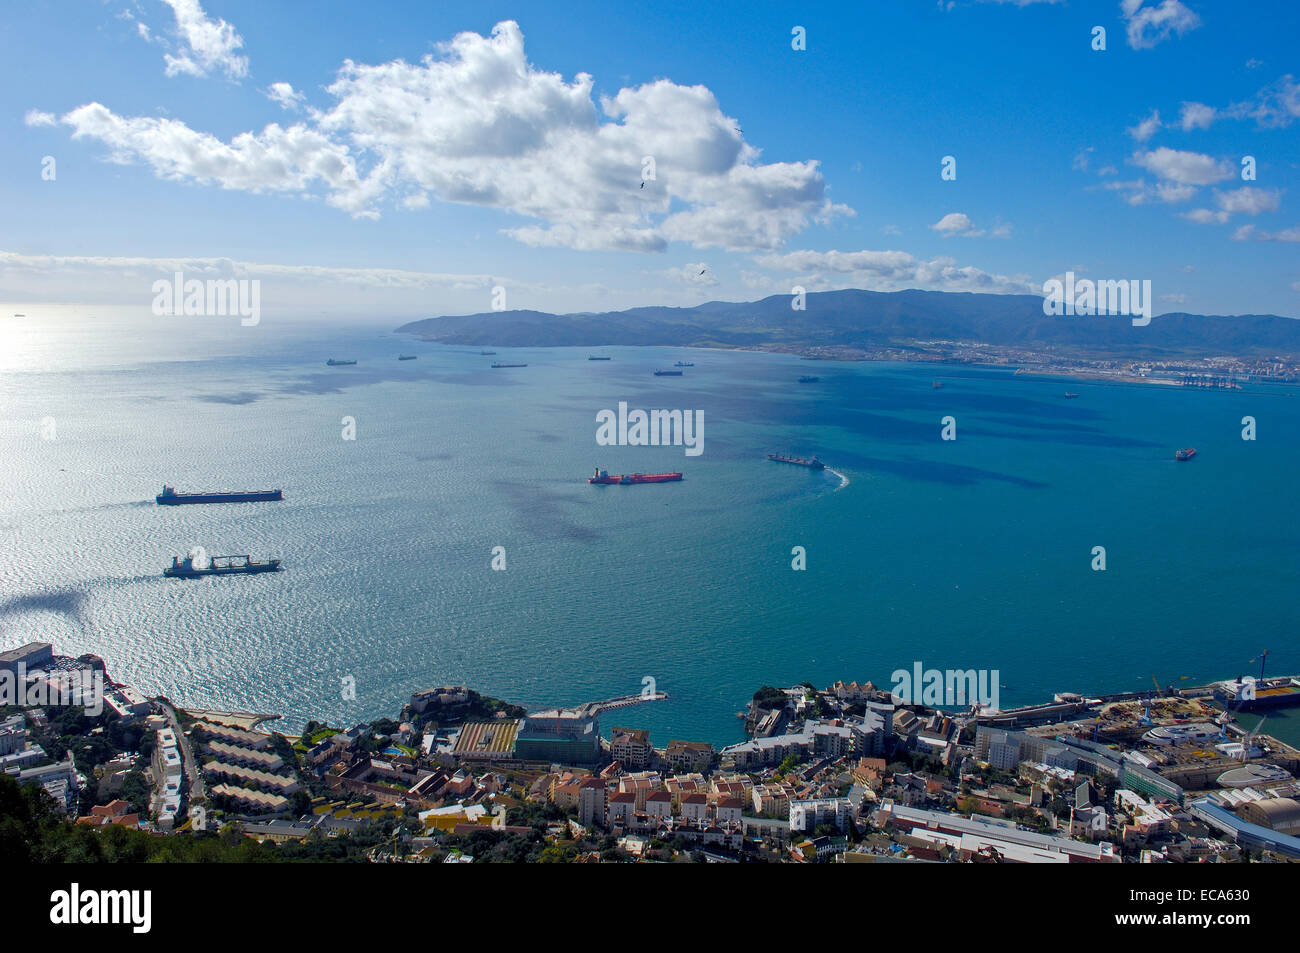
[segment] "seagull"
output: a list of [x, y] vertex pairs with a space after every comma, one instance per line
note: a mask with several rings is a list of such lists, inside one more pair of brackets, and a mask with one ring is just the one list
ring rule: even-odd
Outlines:
[[645, 182], [643, 180], [640, 184], [640, 189], [644, 189]]
[[701, 270], [697, 276], [702, 276], [707, 270], [707, 268]]

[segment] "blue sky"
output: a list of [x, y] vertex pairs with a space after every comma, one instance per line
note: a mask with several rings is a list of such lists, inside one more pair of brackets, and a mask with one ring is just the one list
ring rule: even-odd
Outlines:
[[[494, 285], [507, 288], [509, 308], [588, 310], [754, 298], [802, 287], [1026, 291], [1067, 270], [1098, 278], [1152, 279], [1157, 311], [1300, 314], [1300, 14], [1293, 3], [1166, 0], [820, 4], [652, 4], [653, 10], [593, 3], [288, 4], [226, 0], [113, 0], [7, 9], [0, 79], [5, 148], [0, 151], [0, 299], [149, 305], [152, 281], [182, 266], [188, 276], [260, 277], [265, 308], [372, 318], [488, 310]], [[655, 178], [640, 186], [643, 156], [655, 156]], [[956, 157], [956, 180], [940, 179], [943, 156]], [[1253, 155], [1257, 179], [1242, 181], [1240, 161]], [[793, 27], [806, 28], [806, 50], [792, 50]], [[1094, 26], [1106, 29], [1106, 50], [1092, 50]]]

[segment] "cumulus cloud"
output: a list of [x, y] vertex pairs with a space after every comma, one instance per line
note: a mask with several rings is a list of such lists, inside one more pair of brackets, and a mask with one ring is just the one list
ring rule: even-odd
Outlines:
[[946, 236], [974, 237], [987, 236], [998, 238], [1006, 238], [1011, 236], [1012, 226], [1006, 223], [1000, 223], [989, 229], [976, 228], [974, 223], [965, 213], [955, 212], [947, 214], [937, 222], [929, 227], [933, 230], [937, 231]]
[[966, 235], [977, 234], [973, 222], [966, 214], [958, 212], [945, 214], [938, 222], [928, 227], [945, 235]]
[[[948, 291], [1009, 293], [1035, 292], [1038, 288], [1027, 275], [1007, 276], [989, 273], [970, 266], [960, 266], [951, 258], [940, 257], [927, 261], [919, 259], [907, 252], [890, 250], [824, 251], [801, 250], [757, 256], [754, 261], [764, 269], [795, 274], [798, 283], [810, 290], [825, 290], [848, 287], [885, 291], [913, 288]], [[789, 287], [789, 283], [772, 279], [770, 288]], [[751, 275], [748, 283], [755, 285]]]
[[304, 94], [295, 90], [290, 83], [281, 81], [272, 83], [264, 92], [266, 96], [286, 110], [296, 110], [301, 105], [305, 98]]
[[72, 129], [73, 139], [90, 138], [109, 146], [109, 160], [123, 164], [138, 160], [147, 163], [160, 178], [217, 185], [222, 188], [261, 192], [301, 192], [320, 181], [328, 190], [330, 203], [358, 215], [367, 214], [368, 203], [380, 188], [375, 176], [363, 178], [346, 146], [301, 123], [285, 128], [273, 123], [259, 133], [242, 133], [226, 143], [206, 133], [197, 132], [176, 119], [122, 118], [100, 103], [90, 103], [65, 114], [59, 121]]
[[226, 142], [172, 120], [120, 117], [95, 102], [61, 117], [80, 136], [108, 144], [114, 161], [142, 161], [161, 177], [256, 191], [306, 192], [320, 187], [330, 203], [355, 215], [377, 215], [384, 199], [414, 207], [433, 199], [500, 209], [535, 220], [506, 230], [521, 243], [589, 249], [664, 250], [671, 241], [735, 250], [773, 251], [811, 224], [854, 212], [832, 202], [817, 161], [762, 162], [759, 150], [745, 141], [736, 120], [724, 114], [711, 90], [662, 79], [594, 101], [592, 76], [579, 72], [572, 81], [536, 68], [525, 58], [523, 33], [514, 21], [505, 21], [486, 36], [463, 32], [415, 65], [399, 60], [370, 66], [346, 60], [328, 91], [336, 102], [286, 129], [274, 124]]
[[1181, 185], [1198, 186], [1210, 185], [1235, 176], [1235, 170], [1231, 164], [1200, 153], [1172, 149], [1167, 147], [1161, 147], [1155, 150], [1135, 153], [1131, 160], [1137, 165], [1165, 180]]
[[1150, 49], [1175, 34], [1181, 36], [1199, 27], [1201, 23], [1199, 16], [1178, 0], [1163, 0], [1157, 3], [1148, 3], [1144, 0], [1120, 0], [1121, 14], [1126, 23], [1127, 41], [1132, 49]]
[[57, 117], [53, 114], [32, 109], [28, 111], [24, 117], [25, 124], [29, 126], [53, 126], [57, 124]]
[[1184, 102], [1181, 107], [1180, 126], [1183, 131], [1190, 131], [1194, 129], [1208, 129], [1215, 119], [1217, 114], [1215, 108], [1196, 102]]
[[[183, 46], [177, 55], [164, 54], [167, 76], [186, 75], [200, 77], [219, 72], [233, 80], [240, 80], [248, 74], [248, 58], [237, 52], [245, 42], [232, 25], [222, 19], [211, 19], [205, 12], [197, 0], [164, 0], [172, 9], [176, 19], [175, 32]], [[143, 30], [141, 35], [149, 39]]]
[[1128, 133], [1135, 141], [1144, 142], [1160, 129], [1162, 125], [1158, 111], [1153, 111], [1151, 115], [1134, 126], [1128, 129]]

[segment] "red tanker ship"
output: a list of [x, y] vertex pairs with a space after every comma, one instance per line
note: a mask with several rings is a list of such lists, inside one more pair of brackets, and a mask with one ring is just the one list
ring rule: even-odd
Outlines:
[[596, 468], [593, 476], [587, 479], [588, 484], [609, 485], [628, 485], [646, 483], [659, 483], [679, 481], [683, 480], [683, 474], [678, 472], [651, 474], [643, 474], [637, 473], [621, 475], [610, 475], [607, 470]]

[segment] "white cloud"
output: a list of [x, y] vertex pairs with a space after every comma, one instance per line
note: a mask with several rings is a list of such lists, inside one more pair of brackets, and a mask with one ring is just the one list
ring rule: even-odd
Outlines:
[[29, 126], [53, 126], [57, 124], [57, 117], [53, 114], [32, 109], [28, 111], [24, 117], [25, 124]]
[[281, 81], [272, 83], [264, 92], [266, 96], [286, 110], [295, 110], [301, 105], [305, 98], [304, 94], [293, 89], [292, 85], [286, 82]]
[[1144, 0], [1120, 0], [1121, 14], [1127, 25], [1127, 40], [1132, 49], [1150, 49], [1175, 34], [1180, 36], [1202, 25], [1199, 16], [1178, 0], [1162, 0], [1148, 5]]
[[[510, 20], [497, 25], [489, 37], [463, 32], [415, 65], [398, 60], [372, 66], [346, 61], [328, 90], [337, 102], [328, 110], [308, 110], [308, 119], [282, 130], [276, 123], [225, 142], [173, 120], [120, 117], [95, 102], [61, 117], [77, 137], [95, 138], [110, 146], [114, 162], [143, 161], [161, 178], [219, 184], [222, 188], [303, 193], [322, 186], [330, 203], [353, 214], [375, 216], [383, 199], [417, 205], [428, 198], [500, 209], [536, 220], [506, 232], [526, 244], [591, 249], [665, 250], [669, 241], [736, 250], [774, 251], [806, 227], [854, 211], [832, 203], [817, 161], [760, 162], [760, 151], [744, 140], [737, 122], [724, 114], [710, 89], [659, 80], [593, 101], [593, 77], [581, 72], [570, 83], [527, 62], [519, 25]], [[643, 178], [643, 158], [653, 157], [655, 176]]]
[[1158, 111], [1153, 111], [1151, 115], [1134, 126], [1128, 129], [1129, 135], [1138, 142], [1146, 142], [1162, 125]]
[[[248, 58], [238, 53], [244, 41], [231, 24], [221, 19], [214, 20], [208, 17], [197, 0], [164, 0], [174, 11], [176, 22], [176, 34], [185, 46], [178, 55], [164, 54], [167, 77], [182, 74], [203, 77], [219, 71], [232, 80], [240, 80], [248, 74]], [[149, 39], [143, 30], [141, 35]]]
[[[1004, 293], [1032, 293], [1039, 288], [1027, 275], [1007, 276], [992, 274], [970, 266], [959, 266], [953, 259], [940, 257], [925, 262], [906, 252], [889, 250], [866, 250], [849, 252], [800, 250], [786, 253], [757, 256], [754, 261], [762, 268], [796, 274], [799, 284], [811, 290], [851, 287], [882, 291], [916, 288], [932, 290]], [[788, 287], [790, 283], [774, 280], [769, 285], [775, 288]]]
[[1012, 230], [1012, 225], [1005, 223], [998, 224], [991, 229], [982, 229], [976, 228], [974, 222], [965, 213], [953, 212], [945, 215], [937, 222], [928, 227], [946, 236], [979, 237], [986, 235], [998, 238], [1005, 238], [1010, 237]]
[[1300, 224], [1278, 232], [1266, 232], [1258, 230], [1254, 225], [1243, 225], [1234, 232], [1233, 239], [1240, 241], [1252, 239], [1258, 241], [1292, 243], [1300, 243]]
[[1194, 129], [1208, 129], [1217, 116], [1216, 110], [1212, 107], [1197, 102], [1184, 102], [1181, 107], [1180, 126], [1183, 131], [1190, 131]]
[[267, 279], [280, 278], [314, 282], [325, 281], [376, 288], [443, 288], [459, 290], [491, 287], [501, 276], [420, 272], [397, 269], [260, 263], [217, 257], [147, 257], [35, 255], [0, 251], [0, 270], [29, 272], [74, 271], [96, 270], [121, 272], [130, 275], [171, 274], [180, 270], [190, 277], [253, 278]]
[[1166, 180], [1182, 185], [1200, 186], [1209, 185], [1233, 177], [1236, 170], [1229, 164], [1204, 154], [1161, 147], [1152, 151], [1135, 153], [1131, 160], [1139, 166]]
[[1286, 74], [1269, 86], [1262, 89], [1250, 100], [1230, 106], [1226, 113], [1233, 118], [1254, 118], [1259, 126], [1266, 128], [1285, 128], [1300, 118], [1300, 85], [1291, 74]]
[[65, 114], [59, 121], [73, 129], [73, 139], [92, 138], [110, 147], [110, 161], [124, 164], [137, 159], [151, 166], [160, 178], [217, 185], [223, 188], [251, 191], [302, 192], [318, 181], [327, 186], [329, 203], [357, 215], [367, 214], [367, 205], [379, 187], [374, 176], [362, 178], [347, 147], [300, 123], [286, 128], [271, 123], [260, 134], [242, 133], [227, 144], [206, 133], [196, 132], [177, 119], [121, 118], [100, 103], [90, 103]]

